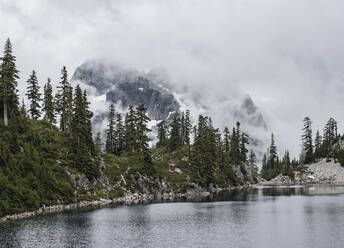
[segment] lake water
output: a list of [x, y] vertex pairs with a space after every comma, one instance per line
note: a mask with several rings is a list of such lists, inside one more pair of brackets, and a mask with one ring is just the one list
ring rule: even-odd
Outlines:
[[116, 247], [241, 247], [274, 247], [278, 248], [287, 247], [318, 248], [344, 247], [344, 186], [318, 186], [302, 187], [263, 187], [231, 192], [226, 192], [195, 202], [158, 203], [132, 206], [121, 206], [48, 215], [4, 224], [0, 225], [0, 247], [95, 247], [99, 248]]

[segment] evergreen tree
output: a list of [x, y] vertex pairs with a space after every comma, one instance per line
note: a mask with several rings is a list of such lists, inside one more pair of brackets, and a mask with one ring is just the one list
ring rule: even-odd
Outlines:
[[108, 125], [108, 127], [106, 131], [106, 152], [115, 154], [115, 108], [113, 104], [111, 104], [109, 108]]
[[27, 81], [28, 84], [27, 91], [26, 95], [31, 102], [30, 105], [29, 111], [32, 119], [36, 119], [37, 120], [41, 115], [41, 113], [40, 108], [41, 108], [40, 104], [41, 98], [41, 94], [39, 91], [39, 86], [36, 74], [36, 73], [33, 69], [32, 73]]
[[248, 139], [248, 135], [244, 133], [241, 134], [240, 145], [240, 156], [241, 162], [244, 162], [244, 164], [247, 160], [247, 155], [248, 151], [246, 147], [247, 144], [249, 144]]
[[160, 147], [165, 145], [167, 141], [167, 138], [168, 128], [167, 124], [165, 120], [161, 120], [157, 125], [157, 139], [158, 137], [157, 147]]
[[317, 130], [315, 138], [314, 156], [315, 158], [319, 158], [321, 154], [321, 148], [320, 150], [322, 143], [322, 136], [320, 134], [319, 130]]
[[136, 139], [137, 135], [136, 124], [136, 114], [134, 108], [133, 110], [133, 106], [129, 106], [129, 113], [126, 114], [125, 121], [124, 130], [125, 128], [125, 150], [129, 152], [134, 152], [136, 149], [137, 143]]
[[228, 127], [225, 127], [224, 130], [224, 138], [223, 143], [224, 141], [225, 152], [229, 152], [230, 148], [230, 133]]
[[272, 132], [271, 137], [271, 143], [269, 149], [269, 157], [268, 162], [270, 163], [271, 167], [272, 169], [276, 163], [277, 162], [278, 162], [277, 148], [275, 144], [274, 134]]
[[8, 119], [11, 118], [10, 114], [13, 113], [15, 114], [18, 110], [18, 106], [17, 85], [17, 80], [19, 79], [18, 72], [15, 62], [16, 62], [16, 57], [12, 53], [12, 47], [11, 43], [8, 38], [5, 45], [3, 57], [1, 58], [2, 62], [0, 66], [0, 112], [1, 110], [5, 126], [8, 126]]
[[120, 156], [124, 148], [125, 136], [125, 132], [121, 114], [117, 113], [116, 116], [116, 120], [115, 137], [115, 147], [116, 155], [119, 156]]
[[85, 172], [88, 178], [94, 178], [98, 176], [98, 172], [92, 159], [92, 155], [95, 155], [95, 150], [93, 141], [92, 137], [91, 122], [92, 112], [90, 112], [88, 108], [88, 104], [86, 93], [83, 94], [81, 89], [79, 85], [76, 86], [75, 93], [71, 124], [71, 134], [73, 142], [73, 149], [74, 155], [73, 160], [76, 168], [78, 168]]
[[61, 72], [62, 74], [60, 85], [56, 88], [58, 88], [58, 91], [56, 96], [57, 110], [60, 115], [60, 129], [65, 132], [70, 132], [71, 126], [71, 122], [73, 107], [73, 90], [68, 80], [68, 75], [66, 67], [64, 66]]
[[313, 161], [313, 146], [312, 131], [311, 126], [312, 122], [309, 117], [305, 117], [304, 120], [304, 126], [303, 130], [304, 132], [302, 136], [303, 144], [303, 149], [305, 153], [304, 162], [305, 163], [309, 163]]
[[23, 116], [27, 116], [27, 112], [25, 102], [23, 97], [21, 107], [20, 106], [20, 111]]
[[45, 114], [43, 118], [47, 120], [52, 124], [56, 123], [55, 110], [53, 95], [53, 89], [51, 83], [50, 78], [48, 78], [47, 82], [44, 86], [44, 94], [43, 109]]
[[141, 154], [143, 160], [147, 163], [151, 163], [152, 161], [151, 156], [151, 152], [149, 148], [149, 143], [148, 145], [149, 139], [147, 135], [147, 132], [152, 131], [148, 128], [147, 124], [150, 120], [151, 119], [147, 116], [146, 109], [142, 103], [141, 105], [137, 106], [136, 111], [136, 122], [137, 138], [136, 136], [138, 150]]
[[176, 150], [181, 144], [182, 143], [181, 132], [181, 120], [176, 112], [173, 116], [173, 118], [172, 122], [170, 126], [171, 131], [170, 132], [170, 136], [169, 140], [168, 145], [169, 150], [172, 151]]
[[255, 175], [258, 175], [258, 171], [257, 162], [256, 156], [253, 150], [251, 149], [249, 154], [248, 163], [251, 170]]
[[188, 110], [186, 110], [184, 124], [184, 138], [185, 144], [190, 145], [190, 135], [192, 126], [191, 122], [190, 111]]

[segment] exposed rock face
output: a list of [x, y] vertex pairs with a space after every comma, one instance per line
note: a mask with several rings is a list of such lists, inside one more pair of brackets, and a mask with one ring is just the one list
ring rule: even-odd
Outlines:
[[139, 104], [144, 104], [147, 109], [148, 114], [151, 119], [158, 120], [166, 119], [171, 112], [179, 112], [180, 105], [173, 95], [165, 88], [161, 86], [162, 82], [151, 74], [124, 68], [120, 66], [100, 61], [88, 61], [77, 68], [72, 78], [75, 81], [81, 81], [86, 84], [95, 87], [99, 95], [106, 94], [106, 102], [119, 103], [125, 108], [131, 105], [135, 106]]
[[115, 103], [120, 101], [123, 107], [127, 107], [131, 105], [135, 106], [140, 104], [144, 104], [147, 108], [148, 115], [155, 120], [161, 120], [167, 118], [171, 112], [179, 112], [180, 105], [176, 100], [172, 94], [168, 93], [165, 89], [153, 85], [147, 78], [139, 77], [131, 81], [127, 81], [119, 83], [116, 89], [108, 91], [106, 94], [106, 100]]

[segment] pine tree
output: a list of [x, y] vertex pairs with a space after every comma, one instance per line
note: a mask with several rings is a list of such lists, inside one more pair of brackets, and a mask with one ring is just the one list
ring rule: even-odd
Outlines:
[[8, 38], [5, 45], [3, 57], [1, 58], [2, 62], [0, 68], [0, 110], [1, 110], [5, 126], [8, 126], [8, 119], [11, 118], [11, 113], [15, 114], [18, 110], [18, 106], [17, 85], [17, 80], [19, 79], [18, 72], [15, 62], [16, 62], [16, 57], [12, 53], [12, 47], [11, 43]]
[[50, 78], [48, 78], [47, 82], [44, 86], [44, 91], [43, 108], [45, 115], [44, 114], [44, 119], [47, 120], [52, 124], [56, 123], [55, 110], [53, 95], [53, 89], [51, 83]]
[[136, 124], [136, 114], [133, 108], [133, 106], [129, 106], [129, 111], [126, 115], [125, 120], [124, 130], [125, 128], [125, 150], [128, 152], [134, 152], [136, 149], [137, 143], [136, 139], [137, 135]]
[[303, 121], [304, 121], [304, 129], [303, 127], [304, 134], [302, 135], [303, 145], [303, 149], [305, 153], [304, 162], [305, 163], [309, 163], [313, 161], [313, 146], [312, 131], [311, 126], [312, 122], [309, 117], [305, 117]]
[[108, 127], [106, 131], [106, 152], [115, 154], [115, 108], [113, 104], [111, 104], [109, 108], [108, 123]]
[[271, 165], [271, 167], [272, 169], [277, 161], [278, 161], [277, 148], [275, 144], [274, 134], [272, 132], [271, 137], [271, 143], [269, 149], [269, 161]]
[[39, 86], [36, 74], [36, 73], [33, 69], [32, 73], [27, 81], [28, 84], [27, 91], [26, 95], [31, 102], [30, 105], [29, 111], [32, 119], [36, 119], [37, 120], [41, 115], [41, 113], [40, 108], [41, 108], [40, 104], [41, 98], [41, 94], [39, 91]]
[[251, 170], [255, 175], [258, 175], [258, 171], [257, 162], [256, 156], [253, 150], [251, 149], [249, 154], [248, 163]]
[[120, 156], [124, 148], [125, 134], [125, 132], [122, 119], [122, 115], [118, 113], [116, 115], [116, 120], [115, 137], [115, 152], [117, 156]]
[[167, 124], [165, 120], [161, 120], [157, 125], [157, 137], [158, 141], [157, 143], [157, 147], [161, 147], [165, 145], [167, 141], [167, 138], [168, 128]]
[[56, 88], [58, 88], [58, 91], [56, 96], [57, 110], [60, 115], [60, 129], [65, 132], [70, 132], [71, 126], [71, 122], [73, 107], [73, 89], [68, 80], [68, 75], [66, 67], [64, 66], [61, 72], [62, 74], [60, 85]]
[[82, 93], [82, 91], [79, 85], [75, 89], [75, 96], [73, 100], [74, 102], [72, 115], [71, 126], [71, 135], [73, 142], [73, 151], [74, 155], [73, 160], [76, 168], [78, 168], [85, 172], [88, 178], [94, 178], [98, 176], [98, 171], [93, 161], [92, 156], [96, 154], [94, 144], [92, 137], [91, 118], [93, 114], [89, 109], [88, 105], [89, 105], [87, 98], [86, 92]]
[[21, 107], [20, 106], [20, 111], [23, 116], [27, 116], [27, 112], [25, 102], [23, 97]]
[[182, 142], [181, 133], [181, 120], [176, 112], [173, 116], [173, 118], [172, 122], [170, 126], [171, 131], [170, 132], [170, 136], [168, 144], [168, 147], [170, 151], [174, 151], [180, 146]]
[[230, 148], [230, 133], [228, 127], [225, 127], [224, 130], [224, 136], [223, 143], [224, 141], [225, 152], [229, 152]]
[[192, 126], [191, 122], [190, 111], [188, 110], [186, 110], [184, 124], [184, 138], [185, 144], [190, 145], [190, 135]]
[[240, 156], [241, 162], [245, 162], [244, 163], [247, 161], [247, 155], [248, 151], [246, 147], [247, 144], [249, 144], [248, 139], [248, 135], [245, 133], [241, 133], [240, 144]]
[[150, 163], [152, 162], [151, 155], [148, 142], [149, 142], [149, 139], [147, 135], [147, 132], [152, 131], [148, 128], [147, 124], [150, 120], [150, 119], [147, 115], [145, 106], [142, 104], [136, 107], [136, 127], [137, 133], [136, 131], [137, 136], [136, 138], [137, 142], [137, 146], [138, 150], [141, 154], [142, 158], [146, 163]]

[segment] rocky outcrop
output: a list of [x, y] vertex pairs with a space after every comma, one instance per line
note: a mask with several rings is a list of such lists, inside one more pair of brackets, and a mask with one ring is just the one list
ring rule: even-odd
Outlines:
[[335, 162], [334, 159], [323, 159], [315, 163], [311, 164], [305, 166], [303, 171], [295, 172], [294, 174], [294, 178], [290, 178], [289, 176], [279, 175], [275, 178], [269, 181], [263, 182], [260, 184], [265, 185], [282, 185], [305, 184], [331, 184], [344, 185], [344, 167], [341, 166], [339, 162]]

